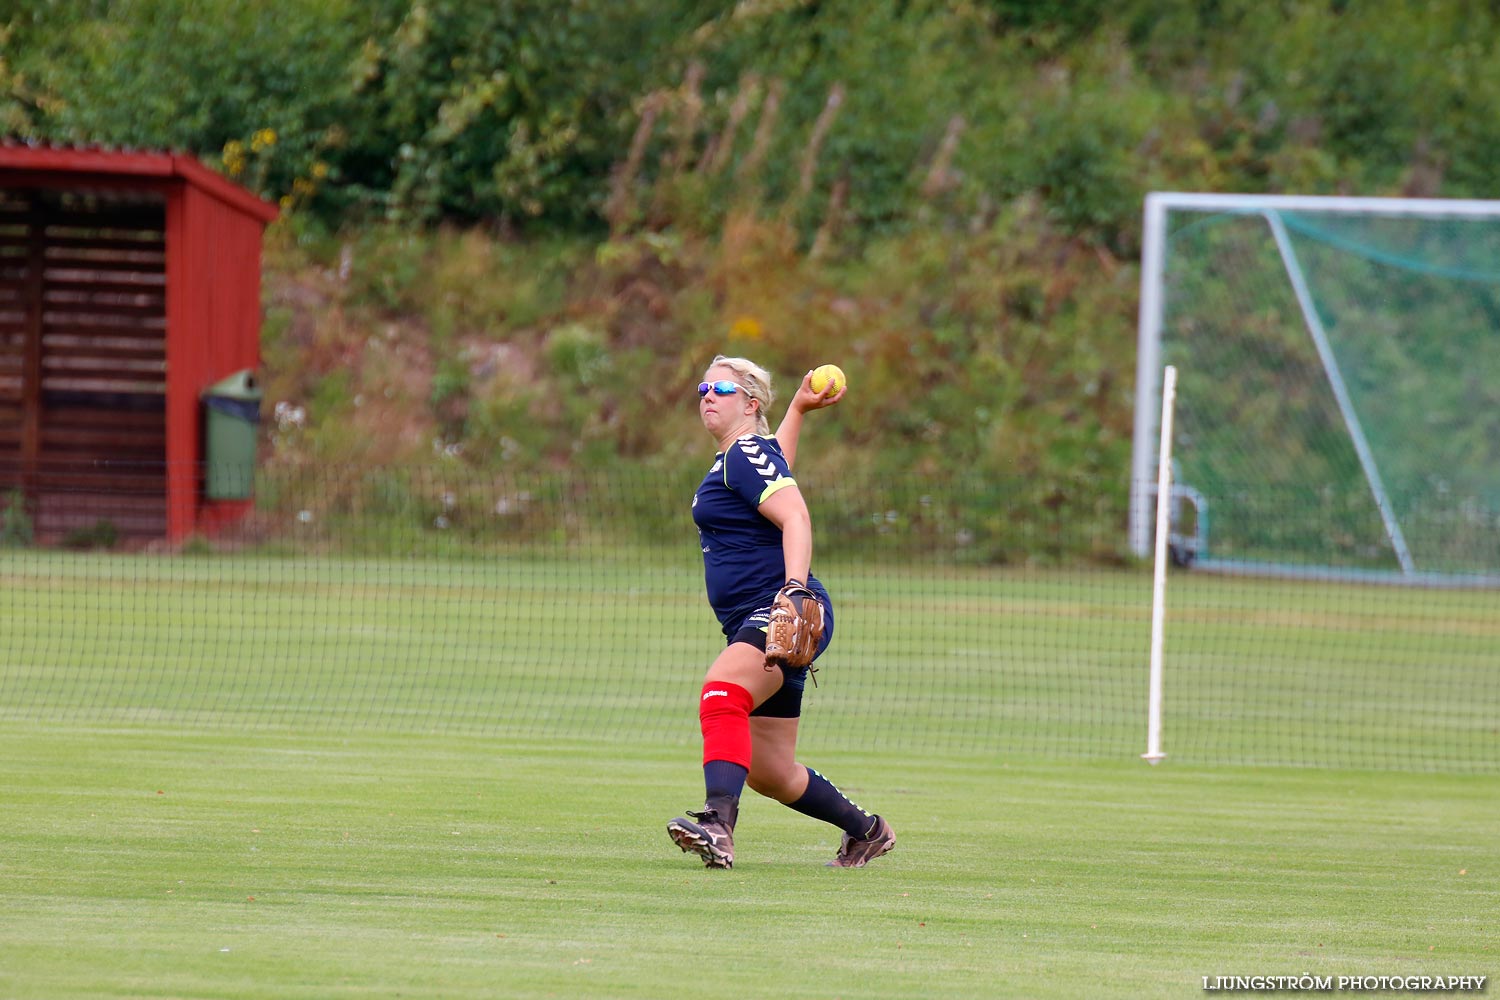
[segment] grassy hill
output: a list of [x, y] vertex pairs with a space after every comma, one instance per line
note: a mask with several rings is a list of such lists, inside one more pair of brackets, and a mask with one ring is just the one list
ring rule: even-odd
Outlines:
[[264, 350], [269, 472], [285, 476], [316, 467], [335, 492], [371, 467], [440, 468], [481, 483], [501, 474], [694, 475], [710, 446], [698, 423], [692, 386], [715, 353], [750, 355], [775, 374], [782, 406], [804, 371], [828, 360], [845, 367], [853, 386], [844, 404], [808, 423], [806, 453], [834, 463], [844, 489], [900, 482], [932, 492], [982, 480], [999, 483], [1028, 505], [1116, 517], [1128, 467], [1136, 271], [1103, 248], [1063, 234], [1023, 197], [971, 233], [912, 233], [873, 241], [858, 258], [820, 259], [801, 248], [787, 225], [748, 214], [732, 218], [715, 234], [672, 228], [597, 239], [509, 240], [475, 229], [371, 228], [336, 237], [297, 237], [291, 225], [273, 232], [267, 258]]

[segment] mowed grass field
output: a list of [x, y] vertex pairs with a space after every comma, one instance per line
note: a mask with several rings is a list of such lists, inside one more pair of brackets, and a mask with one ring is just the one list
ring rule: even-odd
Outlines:
[[734, 871], [709, 871], [667, 841], [665, 820], [702, 802], [693, 696], [716, 641], [692, 572], [572, 559], [457, 563], [42, 555], [5, 555], [0, 598], [0, 997], [42, 997], [1066, 997], [1201, 996], [1204, 975], [1494, 975], [1500, 933], [1500, 780], [1494, 753], [1497, 596], [1173, 577], [1166, 764], [1141, 764], [1148, 581], [1143, 574], [830, 569], [840, 632], [804, 719], [803, 757], [898, 829], [898, 848], [865, 870], [826, 869], [838, 832], [752, 794], [743, 807]]

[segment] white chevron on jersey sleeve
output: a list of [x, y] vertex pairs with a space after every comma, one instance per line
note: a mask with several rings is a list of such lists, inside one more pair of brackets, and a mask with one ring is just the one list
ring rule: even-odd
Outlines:
[[753, 436], [748, 435], [737, 440], [737, 445], [752, 467], [762, 478], [765, 484], [757, 499], [757, 504], [762, 503], [773, 494], [789, 486], [795, 486], [797, 482], [789, 475], [782, 474], [774, 463], [770, 454], [763, 450], [758, 439]]
[[761, 448], [755, 438], [747, 436], [738, 439], [738, 445], [749, 461], [753, 469], [763, 478], [769, 481], [775, 479], [778, 473], [769, 456]]

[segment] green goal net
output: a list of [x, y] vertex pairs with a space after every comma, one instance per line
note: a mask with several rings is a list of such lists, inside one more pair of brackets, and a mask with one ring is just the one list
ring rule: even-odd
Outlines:
[[1160, 367], [1173, 364], [1179, 371], [1174, 440], [1173, 552], [1179, 562], [1228, 570], [1328, 575], [1442, 584], [1500, 584], [1500, 202], [1161, 194], [1148, 199], [1143, 278], [1131, 546], [1144, 556], [1151, 527]]

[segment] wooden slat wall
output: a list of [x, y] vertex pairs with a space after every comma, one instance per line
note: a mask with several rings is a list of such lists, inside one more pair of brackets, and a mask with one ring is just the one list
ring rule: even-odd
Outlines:
[[85, 196], [9, 191], [0, 198], [0, 491], [20, 487], [26, 492], [39, 536], [48, 541], [108, 519], [125, 536], [159, 537], [165, 532], [166, 366], [165, 207], [161, 204], [100, 200]]
[[25, 411], [23, 407], [27, 340], [28, 283], [30, 247], [29, 203], [0, 191], [0, 477], [7, 469], [17, 467], [20, 459]]

